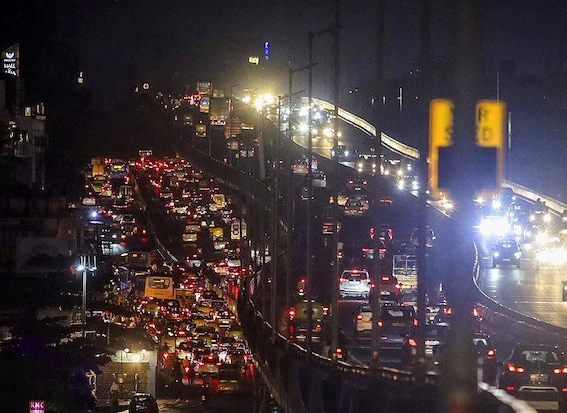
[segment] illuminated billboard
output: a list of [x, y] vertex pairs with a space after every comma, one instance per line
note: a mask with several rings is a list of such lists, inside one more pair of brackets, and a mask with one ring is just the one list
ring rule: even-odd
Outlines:
[[19, 77], [19, 42], [3, 51], [1, 55], [2, 64], [3, 72], [10, 76]]

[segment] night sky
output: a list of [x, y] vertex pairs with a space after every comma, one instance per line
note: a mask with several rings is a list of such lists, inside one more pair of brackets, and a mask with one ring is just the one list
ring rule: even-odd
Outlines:
[[[247, 83], [246, 87], [272, 89], [285, 87], [287, 67], [301, 67], [307, 63], [307, 32], [325, 29], [332, 25], [335, 1], [326, 0], [271, 0], [207, 1], [174, 0], [26, 1], [13, 0], [4, 3], [3, 17], [8, 24], [4, 25], [1, 46], [6, 47], [23, 35], [31, 39], [42, 35], [38, 25], [30, 23], [29, 15], [36, 14], [38, 20], [48, 15], [50, 22], [39, 24], [56, 33], [58, 39], [71, 43], [77, 49], [79, 70], [83, 70], [87, 85], [93, 91], [97, 104], [112, 107], [139, 82], [149, 80], [156, 89], [172, 92], [207, 76], [219, 81]], [[518, 73], [543, 74], [544, 70], [562, 70], [565, 63], [567, 48], [565, 22], [567, 18], [567, 3], [559, 0], [532, 1], [524, 0], [484, 1], [484, 31], [486, 59], [493, 64], [502, 59], [516, 59]], [[374, 80], [376, 40], [376, 0], [343, 1], [341, 7], [341, 84], [343, 92], [354, 86], [370, 88]], [[400, 77], [414, 69], [419, 50], [420, 2], [416, 0], [385, 1], [385, 77]], [[452, 8], [457, 1], [445, 0], [432, 0], [432, 57], [442, 59], [447, 58], [452, 34]], [[327, 95], [331, 82], [331, 35], [315, 39], [314, 60], [320, 63], [314, 78], [316, 95]], [[249, 55], [262, 56], [262, 43], [269, 40], [271, 47], [270, 76], [258, 76], [245, 62]], [[298, 88], [302, 87], [306, 76], [297, 76]], [[42, 9], [50, 10], [48, 14], [39, 14]], [[10, 11], [20, 8], [21, 15]]]
[[[17, 42], [21, 44], [22, 75], [25, 79], [28, 103], [45, 101], [51, 119], [68, 123], [58, 131], [51, 131], [53, 148], [61, 138], [60, 148], [69, 151], [69, 142], [79, 145], [94, 134], [113, 139], [124, 132], [116, 121], [133, 109], [124, 107], [133, 99], [135, 87], [147, 81], [151, 86], [150, 91], [177, 94], [193, 92], [197, 81], [213, 80], [216, 85], [228, 89], [230, 84], [240, 84], [233, 92], [238, 96], [242, 88], [257, 89], [262, 92], [286, 93], [288, 69], [305, 66], [308, 61], [308, 32], [325, 30], [333, 24], [335, 1], [329, 0], [219, 0], [201, 1], [179, 0], [9, 0], [1, 3], [0, 47], [5, 48]], [[560, 0], [531, 1], [525, 0], [481, 1], [484, 22], [479, 33], [483, 48], [482, 65], [489, 77], [484, 80], [486, 98], [496, 98], [496, 70], [500, 60], [514, 60], [516, 78], [537, 77], [548, 80], [567, 70], [567, 2]], [[357, 101], [347, 91], [356, 87], [370, 112], [370, 97], [375, 91], [377, 32], [377, 0], [343, 0], [341, 6], [341, 106], [356, 110]], [[416, 71], [420, 48], [421, 2], [417, 0], [384, 1], [384, 73], [390, 89], [387, 101], [396, 103], [398, 86], [406, 86], [411, 73]], [[431, 0], [431, 56], [435, 61], [448, 62], [455, 33], [455, 0]], [[332, 35], [326, 34], [314, 39], [314, 61], [320, 64], [314, 69], [314, 96], [332, 100]], [[547, 107], [541, 107], [547, 118], [528, 120], [523, 133], [532, 136], [542, 124], [550, 125], [550, 133], [562, 136], [563, 127], [548, 117], [564, 118], [564, 113], [554, 116]], [[248, 64], [248, 55], [263, 58], [263, 44], [270, 41], [270, 61], [261, 60], [260, 66]], [[307, 72], [294, 75], [294, 90], [307, 90]], [[556, 94], [567, 88], [567, 81], [546, 86]], [[74, 84], [78, 72], [83, 72], [85, 83], [79, 92]], [[413, 131], [394, 131], [399, 136], [411, 136]], [[530, 97], [535, 96], [532, 90], [526, 89], [521, 92]], [[507, 98], [504, 78], [502, 98]], [[103, 151], [105, 145], [90, 148]], [[563, 105], [567, 110], [567, 98], [563, 97]], [[447, 75], [438, 75], [442, 83]]]

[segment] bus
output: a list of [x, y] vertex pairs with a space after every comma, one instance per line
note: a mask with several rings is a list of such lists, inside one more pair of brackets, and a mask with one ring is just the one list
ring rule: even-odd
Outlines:
[[136, 294], [138, 297], [151, 298], [162, 300], [171, 300], [175, 299], [175, 290], [173, 282], [173, 278], [160, 275], [137, 275], [135, 278]]

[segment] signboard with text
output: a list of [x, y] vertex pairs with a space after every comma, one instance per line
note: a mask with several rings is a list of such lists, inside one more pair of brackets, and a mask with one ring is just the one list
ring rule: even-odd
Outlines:
[[29, 413], [45, 413], [45, 402], [42, 400], [30, 400], [29, 403]]
[[10, 76], [19, 77], [19, 67], [20, 63], [19, 58], [19, 44], [17, 43], [2, 52], [1, 56], [2, 64], [2, 69], [5, 74]]

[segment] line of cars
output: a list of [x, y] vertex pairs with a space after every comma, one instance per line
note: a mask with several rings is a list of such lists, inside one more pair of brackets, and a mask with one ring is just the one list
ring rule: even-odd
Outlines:
[[[184, 259], [175, 271], [177, 300], [182, 309], [180, 318], [168, 313], [160, 320], [151, 319], [146, 326], [153, 336], [159, 338], [159, 344], [162, 351], [162, 369], [173, 369], [175, 374], [182, 373], [182, 380], [188, 384], [212, 380], [219, 392], [238, 390], [239, 384], [249, 365], [251, 356], [244, 342], [239, 322], [229, 302], [237, 289], [238, 279], [241, 275], [242, 262], [236, 245], [223, 237], [233, 222], [237, 221], [233, 206], [214, 179], [206, 176], [183, 159], [176, 159], [159, 165], [167, 165], [160, 168], [147, 167], [142, 168], [159, 197], [163, 215], [184, 225], [182, 240]], [[194, 238], [186, 239], [188, 228], [197, 234]], [[175, 185], [171, 184], [172, 176], [176, 176]]]

